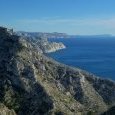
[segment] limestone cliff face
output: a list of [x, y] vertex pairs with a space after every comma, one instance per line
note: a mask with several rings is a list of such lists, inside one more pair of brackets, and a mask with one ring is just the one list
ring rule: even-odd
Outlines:
[[19, 35], [23, 37], [28, 39], [30, 41], [41, 49], [43, 53], [48, 53], [55, 52], [59, 50], [65, 49], [67, 47], [61, 42], [50, 42], [47, 40], [47, 36], [46, 38], [44, 34], [40, 34], [40, 35], [37, 33], [33, 34], [35, 33], [20, 32], [17, 32], [16, 35]]
[[87, 115], [91, 114], [98, 115], [106, 111], [111, 108], [115, 105], [115, 82], [97, 77], [87, 72], [77, 68], [74, 68], [61, 64], [50, 58], [45, 56], [40, 50], [38, 50], [37, 46], [32, 43], [25, 38], [21, 37], [8, 33], [6, 29], [0, 27], [0, 85], [0, 113], [4, 114], [8, 112], [12, 115], [69, 115]]
[[49, 43], [43, 46], [43, 50], [45, 53], [49, 53], [58, 51], [59, 50], [67, 48], [66, 47], [63, 43], [59, 42], [61, 43], [51, 42], [53, 43]]
[[54, 42], [50, 42], [46, 39], [48, 38], [46, 38], [42, 37], [44, 38], [40, 38], [36, 39], [36, 37], [33, 42], [31, 39], [31, 43], [32, 42], [38, 46], [39, 46], [39, 47], [43, 52], [44, 53], [48, 53], [55, 52], [59, 50], [65, 49], [66, 47], [63, 43], [59, 42], [60, 43]]

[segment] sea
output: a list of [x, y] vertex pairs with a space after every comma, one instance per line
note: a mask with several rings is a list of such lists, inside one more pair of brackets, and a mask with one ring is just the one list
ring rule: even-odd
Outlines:
[[113, 80], [115, 80], [115, 37], [78, 37], [74, 38], [49, 38], [49, 41], [61, 42], [65, 44], [66, 48], [67, 49], [60, 50], [56, 52], [48, 54], [50, 57], [58, 61], [67, 65], [68, 65], [82, 69], [101, 77], [106, 78]]

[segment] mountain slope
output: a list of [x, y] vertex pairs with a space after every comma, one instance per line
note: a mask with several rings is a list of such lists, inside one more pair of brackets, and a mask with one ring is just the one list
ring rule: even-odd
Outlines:
[[110, 108], [115, 105], [115, 82], [108, 80], [99, 78], [85, 71], [81, 70], [77, 68], [73, 68], [57, 62], [41, 53], [40, 51], [27, 40], [22, 37], [17, 36], [12, 34], [5, 28], [0, 28], [0, 51], [1, 49], [0, 56], [0, 106], [0, 114], [4, 112], [10, 111], [12, 115], [50, 115], [78, 115], [82, 114], [86, 115], [91, 113], [97, 115], [102, 113], [106, 111]]

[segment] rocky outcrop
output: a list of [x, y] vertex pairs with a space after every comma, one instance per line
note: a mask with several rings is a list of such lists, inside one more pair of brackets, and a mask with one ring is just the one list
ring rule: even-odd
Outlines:
[[59, 50], [67, 48], [66, 47], [63, 43], [59, 42], [61, 43], [51, 42], [53, 43], [49, 43], [43, 46], [43, 50], [45, 53], [49, 53], [58, 51]]
[[61, 64], [50, 58], [41, 53], [36, 46], [32, 42], [25, 38], [12, 34], [8, 33], [6, 29], [3, 28], [2, 31], [0, 29], [0, 87], [0, 102], [3, 106], [0, 106], [0, 112], [4, 115], [7, 111], [14, 115], [53, 115], [88, 115], [90, 114], [99, 115], [111, 108], [115, 105], [115, 82], [97, 77], [87, 72], [77, 68], [73, 68], [66, 65]]

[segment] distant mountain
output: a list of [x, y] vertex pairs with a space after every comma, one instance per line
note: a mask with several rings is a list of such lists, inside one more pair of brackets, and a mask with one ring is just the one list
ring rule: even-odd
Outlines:
[[55, 32], [51, 33], [39, 32], [30, 32], [18, 31], [19, 32], [15, 32], [19, 35], [23, 35], [31, 37], [33, 36], [36, 37], [40, 37], [53, 38], [68, 38], [70, 36], [65, 33], [61, 33]]
[[15, 35], [12, 31], [10, 31], [6, 28], [1, 27], [0, 30], [0, 115], [99, 115], [106, 111], [115, 106], [115, 82], [97, 77], [94, 75], [78, 68], [75, 68], [59, 63], [43, 54], [40, 50], [39, 51], [36, 45], [35, 45], [24, 36], [19, 36]]
[[31, 32], [17, 31], [19, 32], [15, 32], [19, 35], [23, 35], [31, 37], [29, 36], [33, 37], [32, 36], [36, 37], [40, 37], [53, 38], [110, 38], [115, 37], [115, 36], [114, 36], [110, 34], [106, 34], [94, 35], [69, 35], [65, 33], [61, 33], [55, 32], [51, 33], [39, 32]]

